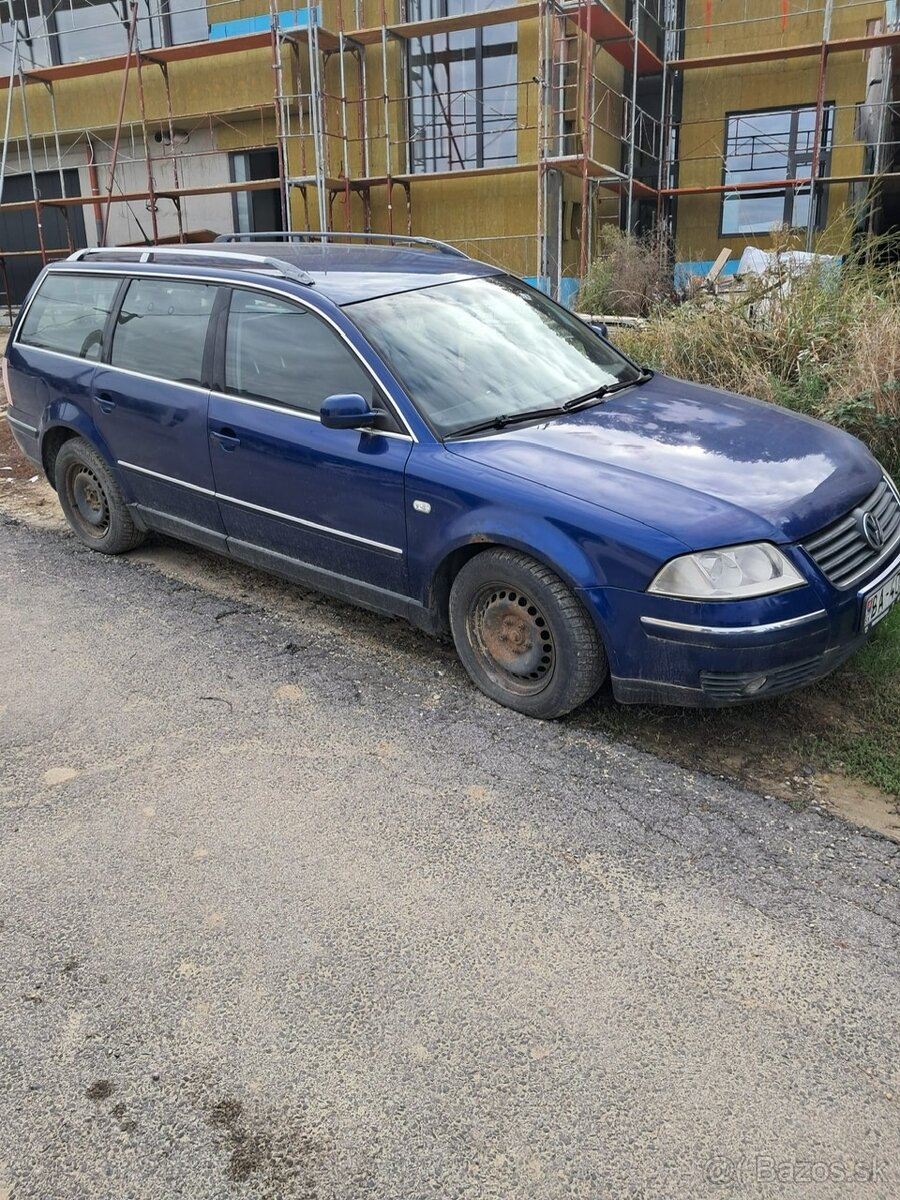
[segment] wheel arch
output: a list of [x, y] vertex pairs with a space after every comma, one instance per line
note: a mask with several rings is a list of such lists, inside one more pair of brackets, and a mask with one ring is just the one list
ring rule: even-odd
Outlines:
[[594, 582], [583, 573], [590, 571], [590, 564], [574, 543], [567, 543], [568, 556], [572, 561], [569, 567], [560, 561], [560, 555], [554, 553], [538, 539], [526, 541], [514, 535], [497, 531], [490, 533], [474, 533], [448, 550], [431, 573], [426, 605], [431, 614], [435, 630], [441, 633], [449, 633], [449, 597], [453, 582], [461, 568], [478, 555], [494, 549], [508, 549], [520, 552], [552, 571], [574, 592]]
[[42, 429], [40, 445], [41, 461], [49, 483], [55, 488], [55, 463], [60, 450], [65, 443], [75, 437], [81, 437], [100, 454], [121, 485], [115, 461], [93, 423], [81, 409], [68, 402], [61, 402], [50, 407]]

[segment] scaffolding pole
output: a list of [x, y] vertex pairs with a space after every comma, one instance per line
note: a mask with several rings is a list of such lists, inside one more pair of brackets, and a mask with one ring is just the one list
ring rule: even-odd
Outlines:
[[132, 0], [130, 7], [130, 16], [128, 34], [128, 45], [119, 103], [118, 113], [109, 172], [107, 196], [102, 226], [100, 245], [105, 247], [107, 237], [113, 194], [115, 186], [115, 173], [117, 162], [127, 94], [127, 88], [136, 34], [138, 15], [138, 7], [137, 0]]
[[[11, 78], [7, 93], [7, 99], [2, 156], [0, 160], [0, 205], [2, 202], [4, 188], [7, 172], [7, 163], [10, 135], [14, 89]], [[11, 71], [15, 73], [18, 68], [18, 37], [19, 31], [18, 22], [13, 22], [13, 41], [11, 53]]]
[[283, 66], [282, 45], [279, 29], [279, 16], [277, 0], [270, 0], [270, 27], [273, 81], [273, 97], [276, 133], [276, 149], [280, 186], [280, 201], [283, 229], [288, 230], [292, 229], [290, 186], [288, 179], [288, 151], [283, 80]]
[[627, 234], [631, 235], [633, 226], [635, 147], [637, 128], [637, 94], [639, 38], [638, 33], [638, 17], [639, 7], [637, 0], [633, 0], [631, 20], [632, 55], [630, 108], [629, 115], [627, 184], [627, 199], [625, 229]]
[[139, 49], [136, 58], [136, 75], [142, 140], [146, 169], [148, 196], [147, 204], [151, 218], [152, 244], [157, 244], [159, 240], [158, 219], [158, 208], [152, 158], [147, 131], [145, 96], [143, 82], [142, 57]]
[[833, 0], [825, 0], [823, 20], [822, 42], [819, 60], [817, 83], [816, 110], [812, 160], [810, 168], [809, 201], [809, 211], [806, 232], [806, 249], [809, 253], [813, 250], [817, 220], [819, 186], [818, 182], [825, 110], [825, 88], [828, 58], [828, 44], [830, 39], [833, 11]]
[[23, 126], [26, 142], [27, 159], [33, 194], [33, 202], [39, 247], [42, 264], [46, 265], [48, 260], [44, 238], [42, 208], [32, 149], [26, 92], [26, 80], [19, 59], [18, 68]]

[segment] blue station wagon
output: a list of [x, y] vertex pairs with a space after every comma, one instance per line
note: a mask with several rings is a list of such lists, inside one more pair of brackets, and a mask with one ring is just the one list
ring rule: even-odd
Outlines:
[[894, 485], [861, 442], [834, 428], [761, 402], [656, 374], [631, 362], [595, 329], [520, 280], [440, 243], [309, 234], [225, 245], [81, 251], [41, 273], [12, 331], [4, 362], [11, 428], [21, 449], [44, 469], [77, 536], [95, 551], [120, 554], [157, 530], [436, 632], [449, 631], [468, 674], [489, 697], [531, 716], [554, 719], [586, 702], [608, 677], [617, 700], [688, 705], [730, 704], [781, 693], [825, 675], [853, 653], [900, 595], [900, 499]]

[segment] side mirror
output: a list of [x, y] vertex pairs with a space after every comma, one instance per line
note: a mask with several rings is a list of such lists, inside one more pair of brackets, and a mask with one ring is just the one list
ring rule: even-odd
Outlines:
[[609, 330], [607, 324], [604, 322], [595, 322], [591, 324], [591, 328], [601, 337], [606, 340], [609, 340]]
[[351, 429], [373, 426], [379, 415], [360, 394], [337, 394], [327, 397], [322, 403], [320, 409], [320, 418], [323, 426], [335, 429]]

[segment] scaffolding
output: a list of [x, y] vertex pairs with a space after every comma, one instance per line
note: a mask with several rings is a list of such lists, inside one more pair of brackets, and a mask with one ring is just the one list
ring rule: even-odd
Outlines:
[[[151, 46], [137, 0], [127, 3], [124, 52], [104, 58], [40, 65], [34, 37], [22, 40], [22, 0], [0, 0], [9, 14], [5, 116], [0, 185], [0, 218], [26, 212], [34, 217], [35, 246], [0, 247], [0, 284], [7, 292], [10, 261], [23, 257], [43, 263], [78, 248], [72, 213], [92, 211], [96, 244], [107, 244], [114, 212], [127, 207], [146, 245], [221, 232], [189, 223], [184, 212], [194, 199], [277, 192], [282, 228], [335, 229], [444, 235], [442, 228], [414, 228], [413, 193], [428, 180], [532, 175], [536, 185], [534, 231], [452, 239], [462, 248], [536, 278], [554, 295], [566, 270], [564, 242], [578, 242], [576, 274], [584, 275], [604, 220], [631, 231], [653, 227], [668, 234], [679, 198], [792, 188], [810, 194], [807, 245], [814, 245], [816, 195], [839, 183], [852, 186], [855, 196], [899, 177], [897, 147], [896, 47], [900, 44], [900, 4], [884, 4], [884, 18], [857, 36], [832, 37], [833, 0], [747, 1], [739, 18], [717, 24], [707, 3], [700, 22], [688, 26], [680, 0], [530, 0], [451, 15], [412, 19], [405, 0], [379, 0], [378, 23], [365, 25], [362, 0], [333, 0], [334, 29], [324, 25], [318, 4], [286, 12], [273, 0], [265, 14], [201, 41]], [[723, 163], [723, 151], [713, 136], [690, 156], [678, 151], [699, 120], [683, 121], [679, 97], [692, 72], [734, 71], [762, 63], [804, 59], [816, 67], [815, 122], [806, 171], [771, 179], [683, 182], [706, 162]], [[423, 136], [444, 139], [450, 148], [445, 169], [423, 170], [410, 149], [421, 130], [413, 128], [409, 48], [450, 42], [455, 34], [509, 27], [536, 35], [536, 72], [525, 78], [453, 88], [436, 88], [434, 127]], [[271, 90], [252, 104], [193, 111], [174, 101], [173, 73], [212, 57], [233, 64], [235, 54], [270, 60]], [[857, 122], [872, 150], [855, 171], [831, 171], [848, 106], [828, 105], [827, 72], [834, 56], [877, 52], [885, 56], [878, 92]], [[116, 120], [96, 127], [60, 124], [57, 91], [66, 80], [120, 76]], [[275, 149], [277, 168], [263, 178], [214, 178], [210, 160], [222, 158], [222, 147], [249, 152]], [[485, 114], [516, 143], [512, 160], [472, 164], [463, 149]], [[772, 32], [766, 45], [728, 52], [719, 50], [726, 24]], [[31, 196], [11, 200], [5, 193], [6, 179], [15, 174], [30, 181]], [[230, 15], [235, 5], [213, 0], [202, 6], [203, 20]], [[177, 229], [161, 238], [159, 213], [171, 204]], [[822, 154], [826, 118], [833, 134], [827, 157]], [[792, 37], [817, 25], [819, 37]], [[839, 9], [874, 8], [847, 0]], [[77, 190], [71, 184], [72, 167], [79, 168]]]

